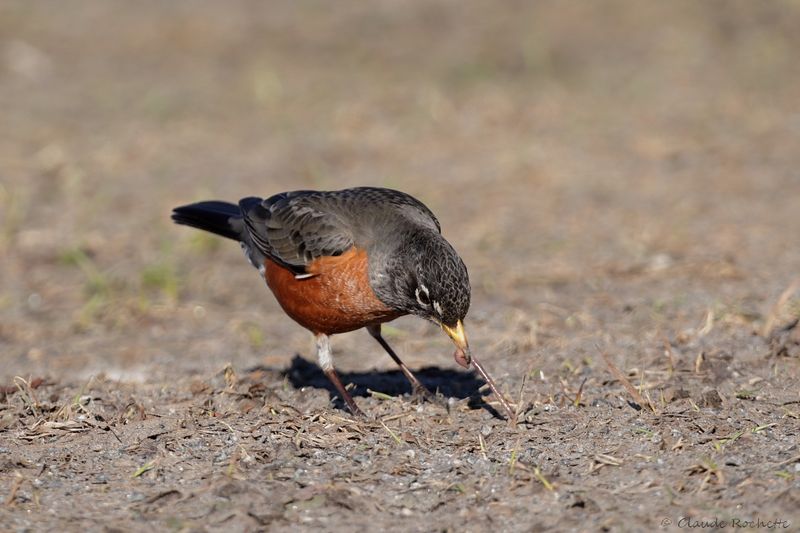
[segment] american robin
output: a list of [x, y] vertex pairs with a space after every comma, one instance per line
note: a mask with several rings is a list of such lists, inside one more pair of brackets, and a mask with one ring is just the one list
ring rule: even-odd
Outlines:
[[363, 414], [341, 382], [334, 368], [329, 340], [330, 335], [366, 328], [400, 368], [416, 392], [428, 392], [381, 335], [381, 324], [407, 314], [417, 315], [440, 326], [456, 345], [455, 360], [466, 369], [473, 364], [490, 386], [511, 418], [515, 415], [481, 364], [471, 355], [463, 325], [470, 303], [470, 285], [466, 265], [442, 234], [439, 222], [425, 205], [408, 194], [384, 188], [360, 187], [336, 191], [298, 191], [281, 193], [266, 199], [251, 197], [242, 199], [238, 205], [219, 201], [206, 201], [175, 208], [171, 217], [176, 223], [191, 226], [239, 241], [247, 258], [265, 280], [283, 309], [289, 316], [316, 336], [317, 353], [320, 366], [354, 414]]

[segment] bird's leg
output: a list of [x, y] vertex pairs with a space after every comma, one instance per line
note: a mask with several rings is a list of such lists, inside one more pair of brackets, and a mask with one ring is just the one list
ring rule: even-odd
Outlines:
[[417, 378], [396, 354], [391, 347], [381, 335], [381, 324], [366, 326], [369, 333], [384, 349], [400, 368], [403, 373], [411, 384], [414, 394], [427, 398], [433, 397], [433, 395]]
[[324, 334], [316, 334], [316, 340], [317, 352], [319, 364], [324, 373], [335, 387], [353, 414], [359, 416], [365, 416], [363, 412], [356, 404], [351, 396], [342, 383], [334, 368], [329, 339], [329, 336]]

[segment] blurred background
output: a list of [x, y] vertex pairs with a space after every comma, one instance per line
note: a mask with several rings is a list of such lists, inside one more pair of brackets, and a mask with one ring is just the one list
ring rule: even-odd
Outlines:
[[[795, 1], [555, 2], [436, 1], [312, 2], [204, 1], [165, 2], [5, 2], [0, 7], [0, 378], [48, 372], [76, 378], [103, 371], [113, 378], [139, 380], [183, 372], [208, 372], [225, 364], [285, 366], [294, 353], [312, 356], [309, 335], [284, 316], [234, 243], [170, 224], [170, 208], [199, 199], [236, 199], [296, 189], [375, 185], [401, 189], [423, 200], [440, 218], [444, 232], [467, 262], [475, 289], [469, 327], [472, 341], [501, 376], [514, 373], [538, 356], [557, 365], [609, 345], [632, 354], [657, 350], [662, 336], [710, 325], [743, 337], [763, 326], [772, 303], [800, 271], [800, 67], [800, 4]], [[452, 366], [448, 339], [420, 320], [400, 319], [388, 332], [410, 364]], [[363, 333], [336, 338], [338, 365], [351, 370], [393, 366]]]

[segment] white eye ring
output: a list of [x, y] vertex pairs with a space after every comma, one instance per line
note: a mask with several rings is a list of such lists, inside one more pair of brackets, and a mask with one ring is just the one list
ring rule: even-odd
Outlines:
[[[420, 285], [415, 292], [416, 298], [419, 304], [426, 307], [430, 305], [430, 299], [428, 289], [424, 285]], [[421, 294], [424, 294], [426, 300], [421, 299]]]

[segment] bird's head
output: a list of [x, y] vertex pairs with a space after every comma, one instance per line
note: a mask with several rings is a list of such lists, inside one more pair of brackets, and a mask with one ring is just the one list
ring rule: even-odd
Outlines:
[[467, 369], [472, 365], [487, 382], [511, 420], [516, 420], [516, 414], [479, 361], [472, 357], [463, 324], [470, 305], [471, 290], [466, 266], [450, 244], [437, 232], [428, 231], [404, 235], [403, 244], [382, 258], [380, 269], [374, 269], [372, 283], [376, 294], [383, 302], [399, 311], [419, 316], [439, 325], [456, 345], [455, 361]]
[[466, 266], [454, 249], [440, 234], [432, 232], [425, 232], [410, 236], [396, 257], [402, 258], [392, 273], [391, 294], [389, 298], [394, 307], [406, 313], [417, 315], [438, 325], [446, 332], [457, 346], [455, 357], [457, 362], [465, 367], [469, 367], [471, 358], [463, 323], [469, 309], [471, 290]]

